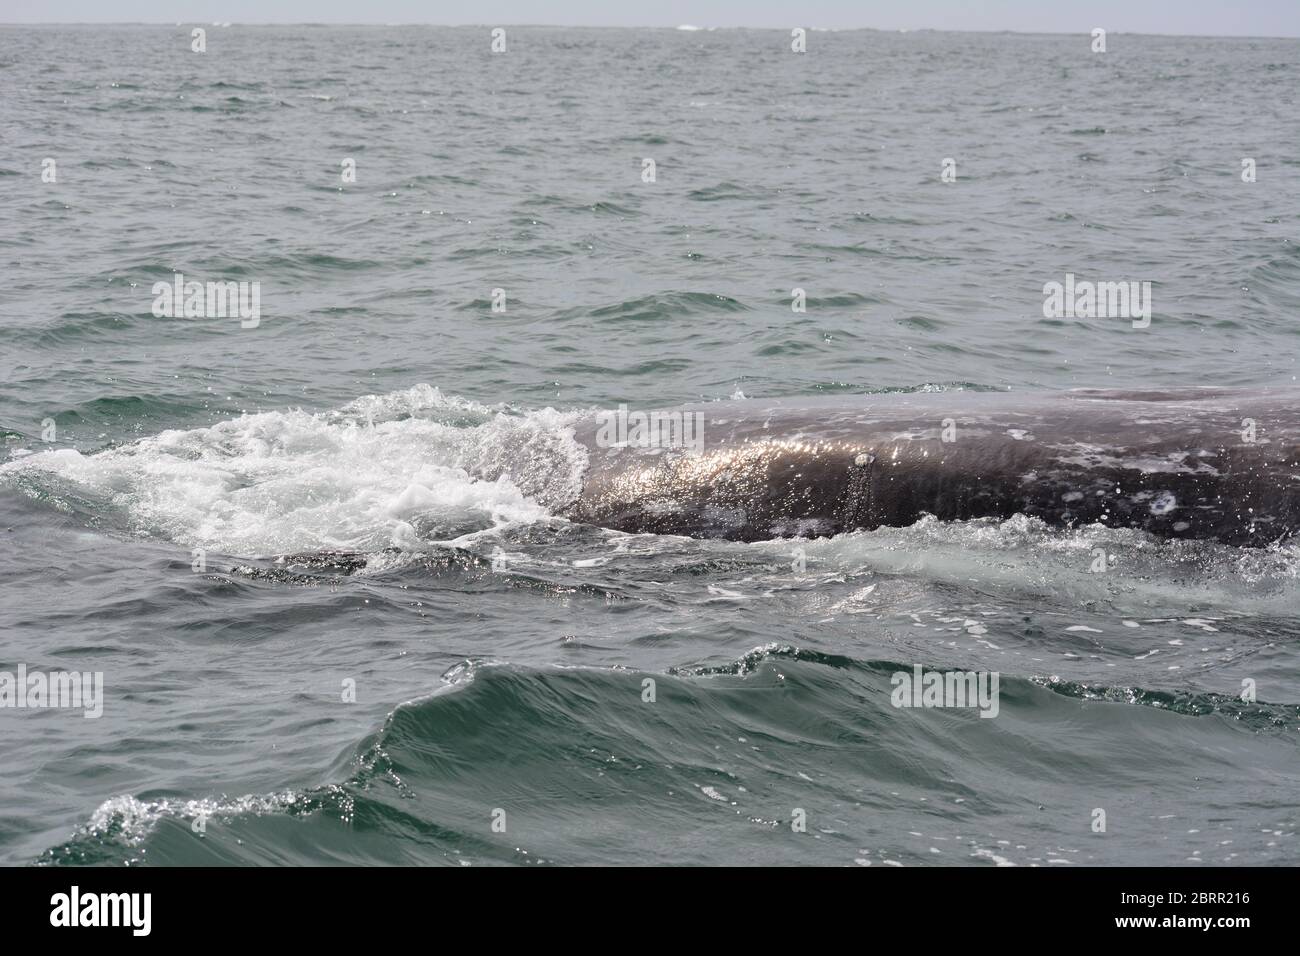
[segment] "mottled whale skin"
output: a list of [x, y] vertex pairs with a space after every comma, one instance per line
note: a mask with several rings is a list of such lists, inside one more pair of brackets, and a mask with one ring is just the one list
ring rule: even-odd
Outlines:
[[1300, 389], [1191, 389], [1038, 393], [961, 391], [756, 400], [690, 405], [671, 411], [703, 415], [702, 451], [640, 447], [599, 447], [600, 418], [585, 419], [574, 431], [591, 459], [580, 497], [565, 511], [569, 518], [613, 529], [748, 541], [785, 537], [815, 537], [883, 526], [907, 526], [926, 514], [945, 520], [1028, 515], [1061, 527], [1093, 524], [1140, 529], [1162, 537], [1216, 540], [1231, 545], [1261, 546], [1290, 537], [1300, 525]]

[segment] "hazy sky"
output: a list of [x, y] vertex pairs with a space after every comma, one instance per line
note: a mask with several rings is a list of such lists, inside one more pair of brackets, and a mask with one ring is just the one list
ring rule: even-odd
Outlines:
[[38, 22], [277, 23], [322, 22], [339, 23], [542, 24], [609, 26], [738, 26], [788, 28], [792, 26], [897, 29], [1006, 30], [1025, 32], [1087, 32], [1098, 26], [1114, 32], [1300, 37], [1300, 0], [1095, 0], [1085, 3], [1050, 0], [790, 0], [558, 0], [548, 3], [519, 0], [476, 0], [472, 2], [443, 2], [436, 0], [126, 0], [6, 0], [0, 22]]

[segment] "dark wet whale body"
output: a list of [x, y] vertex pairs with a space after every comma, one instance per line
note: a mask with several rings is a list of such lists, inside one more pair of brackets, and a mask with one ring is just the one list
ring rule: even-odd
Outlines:
[[1099, 523], [1140, 529], [1163, 537], [1212, 539], [1233, 545], [1263, 545], [1289, 537], [1300, 525], [1300, 390], [1185, 389], [1174, 391], [1078, 391], [1042, 394], [971, 392], [884, 394], [849, 398], [760, 400], [703, 404], [673, 410], [703, 416], [702, 452], [637, 446], [599, 447], [596, 418], [575, 429], [591, 458], [581, 495], [565, 513], [573, 519], [620, 530], [744, 540], [831, 535], [857, 529], [909, 525], [928, 513], [942, 520], [1028, 515], [1058, 527]]

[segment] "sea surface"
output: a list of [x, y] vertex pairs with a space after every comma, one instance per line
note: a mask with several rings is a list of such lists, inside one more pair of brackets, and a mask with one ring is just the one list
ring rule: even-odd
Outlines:
[[[506, 28], [504, 53], [483, 28], [188, 25], [0, 28], [0, 670], [103, 672], [103, 713], [0, 707], [0, 864], [746, 864], [893, 865], [1300, 864], [1300, 549], [1174, 542], [1097, 526], [1053, 530], [1025, 517], [856, 532], [821, 541], [737, 543], [615, 533], [558, 516], [585, 466], [570, 427], [592, 410], [806, 394], [866, 403], [880, 391], [1294, 385], [1300, 333], [1300, 41], [1110, 35], [1101, 54], [1088, 36], [808, 31], [806, 54], [792, 53], [790, 31]], [[891, 707], [892, 674], [916, 667], [999, 672], [1000, 712]], [[1043, 285], [1065, 278], [1152, 282], [1153, 321], [1043, 317]], [[155, 316], [153, 284], [186, 280], [259, 282], [260, 319]], [[1114, 570], [1088, 573], [1099, 550]]]

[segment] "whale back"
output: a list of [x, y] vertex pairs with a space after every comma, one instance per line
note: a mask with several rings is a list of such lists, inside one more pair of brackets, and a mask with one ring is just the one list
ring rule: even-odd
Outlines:
[[1044, 394], [969, 391], [708, 403], [673, 409], [669, 415], [692, 416], [699, 429], [698, 450], [631, 441], [612, 445], [597, 418], [578, 425], [575, 437], [587, 447], [590, 462], [580, 497], [568, 511], [571, 518], [621, 530], [746, 540], [831, 535], [855, 529], [909, 525], [927, 513], [945, 521], [1024, 514], [1061, 526], [1095, 523], [1139, 528], [1161, 536], [1216, 539], [1231, 544], [1264, 544], [1289, 536], [1300, 519], [1300, 430], [1296, 425], [1297, 390], [1182, 389], [1175, 391], [1078, 391]]

